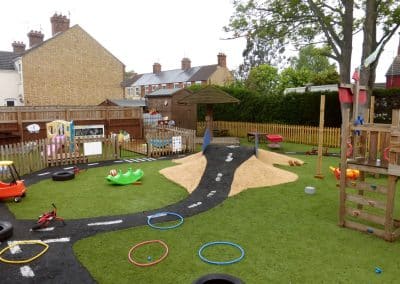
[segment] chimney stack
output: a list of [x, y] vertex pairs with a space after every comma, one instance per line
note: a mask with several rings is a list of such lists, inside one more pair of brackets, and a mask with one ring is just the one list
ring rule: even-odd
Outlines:
[[37, 31], [31, 30], [27, 35], [29, 39], [29, 46], [30, 48], [38, 44], [42, 43], [44, 38], [44, 34], [43, 34], [39, 31]]
[[25, 48], [26, 46], [23, 42], [15, 41], [12, 43], [13, 51], [16, 54], [20, 54], [24, 52], [25, 52]]
[[185, 57], [185, 58], [182, 59], [181, 64], [181, 69], [186, 71], [187, 70], [191, 68], [191, 63], [190, 59]]
[[218, 59], [218, 66], [222, 67], [226, 67], [224, 68], [228, 67], [226, 65], [226, 55], [224, 53], [220, 53], [217, 55]]
[[161, 64], [157, 63], [154, 63], [153, 66], [153, 73], [155, 74], [159, 74], [161, 71]]
[[60, 14], [59, 16], [56, 12], [50, 19], [52, 26], [52, 36], [60, 32], [63, 32], [69, 29], [70, 21], [67, 17]]

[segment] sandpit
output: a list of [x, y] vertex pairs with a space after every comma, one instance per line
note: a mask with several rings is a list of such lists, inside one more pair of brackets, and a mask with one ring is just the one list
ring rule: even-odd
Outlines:
[[[258, 158], [253, 156], [245, 162], [236, 170], [229, 195], [232, 196], [248, 189], [276, 185], [295, 181], [298, 177], [296, 174], [273, 166], [274, 164], [287, 165], [302, 165], [303, 161], [284, 155], [260, 149], [258, 150]], [[159, 172], [167, 178], [184, 187], [190, 194], [197, 187], [205, 170], [207, 162], [206, 158], [200, 152], [181, 159], [172, 160], [180, 165], [175, 166], [163, 169]]]

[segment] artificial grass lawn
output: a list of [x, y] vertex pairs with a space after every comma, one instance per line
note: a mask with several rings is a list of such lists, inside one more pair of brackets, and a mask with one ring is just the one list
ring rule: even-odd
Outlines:
[[[339, 158], [324, 157], [322, 169], [325, 179], [315, 179], [316, 156], [296, 156], [307, 163], [300, 167], [282, 167], [299, 175], [299, 179], [295, 182], [276, 186], [248, 190], [228, 199], [221, 205], [204, 213], [185, 219], [183, 225], [173, 230], [156, 230], [146, 226], [98, 235], [78, 242], [74, 245], [74, 250], [79, 259], [99, 283], [191, 283], [202, 275], [210, 273], [228, 273], [240, 278], [248, 284], [257, 283], [393, 283], [397, 282], [399, 267], [398, 256], [400, 252], [399, 242], [389, 243], [379, 238], [348, 229], [338, 227], [338, 195], [337, 182], [327, 167], [338, 166]], [[242, 261], [233, 265], [219, 266], [204, 263], [197, 255], [199, 248], [205, 243], [212, 241], [230, 241], [242, 246], [246, 254]], [[132, 246], [139, 242], [154, 239], [161, 239], [168, 244], [170, 252], [168, 257], [162, 262], [154, 266], [145, 268], [136, 267], [128, 262], [127, 253]], [[207, 249], [204, 255], [218, 261], [239, 257], [236, 250], [215, 247]], [[306, 195], [303, 188], [308, 185], [316, 186], [316, 195]], [[156, 249], [149, 249], [137, 260], [146, 261], [146, 255], [159, 254]], [[375, 267], [383, 268], [382, 274], [375, 274]], [[284, 150], [291, 151], [289, 144], [284, 144]], [[304, 146], [303, 151], [312, 147]]]
[[[92, 168], [78, 174], [73, 180], [61, 182], [55, 182], [51, 178], [29, 186], [26, 197], [19, 203], [7, 202], [8, 206], [18, 219], [35, 219], [40, 213], [50, 211], [52, 203], [55, 203], [58, 209], [58, 214], [65, 219], [75, 219], [89, 217], [106, 216], [138, 212], [162, 207], [178, 201], [184, 198], [188, 195], [187, 191], [182, 187], [170, 181], [160, 174], [159, 169], [176, 165], [170, 161], [165, 160], [163, 161], [155, 161], [136, 164], [117, 164], [112, 166], [97, 168]], [[134, 170], [140, 167], [144, 172], [141, 185], [134, 185], [118, 186], [109, 184], [105, 178], [111, 169], [120, 169], [125, 173], [130, 166]]]

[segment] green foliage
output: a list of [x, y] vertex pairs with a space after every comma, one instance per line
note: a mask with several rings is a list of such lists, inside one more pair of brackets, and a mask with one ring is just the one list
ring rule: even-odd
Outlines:
[[392, 111], [394, 109], [400, 109], [400, 88], [394, 88], [392, 89], [377, 89], [373, 90], [373, 96], [375, 96], [375, 117], [374, 122], [381, 123], [391, 123]]
[[279, 77], [277, 68], [271, 66], [266, 64], [263, 64], [258, 66], [251, 69], [248, 77], [245, 82], [245, 86], [249, 89], [257, 92], [263, 95], [268, 95], [276, 93]]
[[285, 69], [280, 73], [279, 85], [278, 89], [279, 93], [283, 93], [284, 89], [289, 88], [303, 86], [311, 82], [314, 74], [313, 72], [307, 69], [299, 68], [301, 69], [294, 69], [293, 67], [289, 67]]
[[[280, 123], [302, 125], [319, 125], [319, 117], [320, 93], [315, 92], [311, 93], [291, 93], [286, 95], [274, 94], [266, 96], [261, 96], [256, 92], [244, 88], [234, 87], [222, 87], [221, 89], [240, 100], [240, 104], [218, 104], [214, 105], [214, 120], [251, 122]], [[325, 125], [331, 127], [340, 127], [341, 119], [340, 107], [337, 92], [325, 92], [326, 98], [326, 106]], [[198, 109], [198, 117], [199, 121], [203, 121], [205, 112], [204, 107], [200, 105]]]
[[308, 45], [300, 49], [298, 57], [291, 57], [291, 64], [294, 69], [299, 70], [303, 69], [308, 70], [312, 72], [318, 73], [319, 72], [323, 72], [327, 70], [336, 71], [336, 66], [330, 63], [328, 59], [327, 55], [331, 53], [330, 47], [317, 48], [313, 45]]

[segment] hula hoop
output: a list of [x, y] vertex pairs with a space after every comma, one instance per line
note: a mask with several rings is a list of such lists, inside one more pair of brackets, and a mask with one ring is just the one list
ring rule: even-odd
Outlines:
[[[131, 248], [128, 253], [128, 258], [131, 263], [137, 266], [142, 267], [146, 267], [154, 265], [160, 262], [166, 258], [168, 254], [169, 250], [169, 249], [166, 243], [160, 240], [150, 240], [148, 241], [140, 242]], [[131, 256], [132, 252], [137, 249], [137, 248], [150, 243], [158, 243], [162, 245], [165, 249], [165, 252], [159, 259], [152, 262], [146, 263], [141, 263], [134, 260]]]
[[[238, 262], [244, 258], [245, 253], [242, 247], [237, 244], [230, 242], [221, 241], [218, 241], [214, 242], [210, 242], [205, 244], [199, 249], [198, 254], [201, 259], [205, 262], [211, 264], [221, 265], [225, 265], [232, 264]], [[227, 245], [232, 246], [238, 249], [241, 253], [241, 254], [238, 258], [228, 261], [213, 261], [206, 258], [202, 255], [202, 251], [206, 248], [210, 246], [214, 246], [215, 245]]]
[[[180, 214], [172, 212], [161, 212], [156, 214], [148, 216], [147, 217], [147, 224], [151, 227], [156, 229], [165, 230], [171, 229], [175, 228], [179, 226], [183, 223], [184, 218]], [[179, 218], [179, 222], [176, 224], [171, 226], [163, 227], [155, 225], [151, 223], [151, 220], [158, 217], [163, 217], [168, 215], [173, 215], [178, 217]]]
[[389, 158], [388, 153], [390, 150], [390, 145], [388, 148], [387, 146], [384, 150], [383, 155], [385, 160], [388, 161], [389, 161]]
[[2, 250], [0, 252], [0, 256], [6, 251], [17, 245], [24, 244], [38, 244], [44, 246], [44, 249], [39, 253], [35, 256], [29, 259], [23, 260], [10, 260], [0, 257], [0, 261], [7, 263], [14, 264], [23, 264], [28, 263], [36, 259], [42, 255], [47, 251], [49, 247], [48, 244], [45, 243], [41, 241], [35, 240], [26, 241], [16, 241]]

